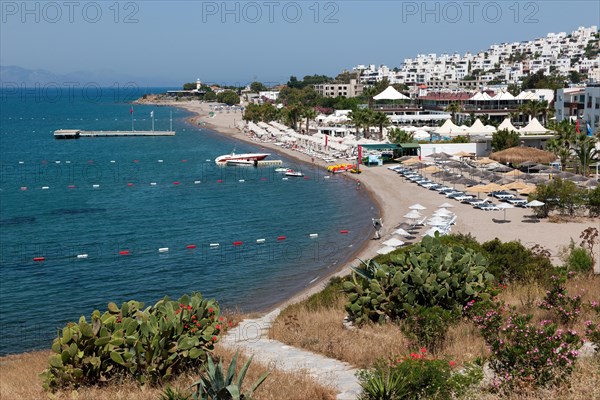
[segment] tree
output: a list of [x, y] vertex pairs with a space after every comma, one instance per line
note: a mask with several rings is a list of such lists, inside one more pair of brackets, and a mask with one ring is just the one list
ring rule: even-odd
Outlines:
[[360, 129], [361, 127], [364, 123], [367, 116], [364, 109], [358, 109], [351, 111], [348, 115], [348, 117], [351, 122], [355, 127], [356, 131], [356, 139], [358, 140], [360, 136]]
[[229, 105], [239, 104], [240, 100], [239, 96], [234, 91], [230, 90], [225, 90], [217, 95], [217, 101]]
[[556, 132], [556, 136], [548, 141], [546, 148], [557, 156], [560, 160], [562, 169], [565, 169], [568, 161], [571, 157], [573, 153], [571, 149], [574, 145], [576, 140], [576, 135], [575, 126], [567, 120], [560, 121], [562, 122], [552, 124], [550, 128]]
[[379, 139], [382, 140], [383, 138], [383, 128], [391, 125], [391, 123], [387, 115], [383, 112], [374, 112], [372, 116], [372, 122], [375, 124], [379, 126]]
[[293, 105], [288, 105], [285, 110], [285, 116], [287, 120], [289, 126], [296, 130], [298, 129], [298, 122], [301, 115], [302, 109], [300, 105], [298, 104], [291, 104]]
[[267, 89], [267, 87], [262, 83], [257, 81], [250, 83], [250, 91], [254, 93], [258, 93], [262, 91], [266, 91]]
[[414, 133], [408, 132], [405, 131], [398, 128], [394, 128], [389, 131], [388, 136], [390, 142], [398, 144], [405, 143], [411, 143], [415, 141], [414, 137]]
[[493, 133], [492, 138], [491, 144], [493, 151], [497, 152], [508, 148], [515, 147], [520, 145], [520, 138], [518, 133], [510, 131], [508, 129], [504, 129]]
[[204, 94], [203, 99], [206, 101], [216, 101], [217, 99], [217, 95], [211, 90], [209, 90]]
[[456, 114], [462, 111], [462, 107], [460, 103], [456, 102], [452, 102], [447, 106], [445, 111], [452, 113], [451, 114], [451, 118], [454, 123], [456, 123]]
[[306, 134], [309, 135], [309, 124], [310, 120], [316, 118], [317, 114], [316, 110], [312, 107], [307, 107], [302, 110], [302, 117], [306, 118]]
[[580, 135], [576, 135], [576, 139], [575, 144], [573, 147], [573, 151], [579, 162], [578, 169], [583, 176], [588, 176], [589, 174], [590, 165], [595, 162], [599, 160], [600, 155], [595, 147], [596, 141], [593, 137], [587, 136], [585, 133]]
[[184, 83], [183, 86], [183, 90], [192, 90], [196, 89], [196, 83]]

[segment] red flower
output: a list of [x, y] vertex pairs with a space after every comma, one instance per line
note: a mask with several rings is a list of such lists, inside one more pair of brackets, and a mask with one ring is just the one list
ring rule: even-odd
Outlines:
[[213, 313], [213, 308], [209, 308], [208, 312], [211, 313]]
[[420, 352], [424, 354], [425, 352], [426, 354], [426, 348], [422, 348], [421, 347]]
[[184, 329], [185, 327], [187, 330], [188, 326], [189, 325], [184, 325]]
[[216, 336], [213, 336], [212, 339], [213, 342], [216, 342], [218, 340]]
[[181, 303], [179, 304], [180, 308], [184, 308], [185, 307], [184, 304]]
[[450, 368], [451, 367], [453, 367], [457, 364], [453, 361], [449, 361]]
[[224, 321], [224, 318], [223, 317], [219, 317], [219, 321]]
[[196, 326], [199, 327], [202, 325], [198, 322], [197, 324], [196, 322]]
[[190, 305], [188, 305], [187, 309], [191, 311], [192, 310], [192, 306]]
[[221, 327], [218, 323], [216, 326], [217, 331], [218, 330], [222, 329], [221, 328]]

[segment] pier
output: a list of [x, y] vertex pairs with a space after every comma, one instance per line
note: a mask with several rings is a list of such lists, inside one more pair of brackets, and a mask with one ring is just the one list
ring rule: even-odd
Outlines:
[[56, 130], [54, 133], [54, 139], [77, 139], [81, 137], [130, 137], [153, 136], [175, 136], [175, 131], [92, 131], [74, 130], [71, 129], [67, 130]]

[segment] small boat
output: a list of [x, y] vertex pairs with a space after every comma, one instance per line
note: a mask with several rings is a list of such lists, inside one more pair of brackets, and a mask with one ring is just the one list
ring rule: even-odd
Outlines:
[[288, 168], [277, 168], [273, 171], [281, 173], [285, 173], [291, 170]]
[[215, 159], [215, 163], [221, 165], [225, 164], [228, 165], [235, 165], [233, 164], [242, 165], [256, 165], [258, 161], [262, 160], [269, 156], [269, 153], [255, 153], [235, 154], [235, 148], [231, 154], [223, 155], [220, 156]]
[[295, 177], [302, 177], [305, 175], [300, 171], [288, 170], [285, 174], [286, 176]]

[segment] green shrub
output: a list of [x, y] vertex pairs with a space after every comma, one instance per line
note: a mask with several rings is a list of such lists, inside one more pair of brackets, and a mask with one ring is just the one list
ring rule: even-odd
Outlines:
[[[566, 276], [554, 276], [551, 278], [552, 284], [551, 289], [547, 291], [543, 300], [540, 304], [540, 308], [548, 310], [554, 314], [560, 321], [562, 323], [570, 326], [574, 324], [580, 315], [583, 303], [580, 295], [569, 296], [564, 285], [567, 279]], [[574, 274], [572, 271], [568, 274]]]
[[591, 256], [587, 250], [581, 247], [573, 247], [570, 252], [567, 259], [567, 267], [569, 271], [573, 271], [582, 273], [586, 273], [591, 271], [593, 267], [593, 260]]
[[434, 353], [443, 348], [446, 340], [447, 331], [452, 323], [456, 320], [456, 316], [449, 310], [445, 310], [437, 306], [432, 307], [416, 307], [407, 314], [401, 325], [401, 330], [416, 346], [425, 348]]
[[420, 243], [415, 245], [408, 251], [393, 257], [389, 265], [381, 265], [373, 261], [364, 262], [360, 267], [355, 268], [351, 279], [343, 283], [343, 288], [348, 294], [348, 301], [346, 308], [351, 319], [359, 324], [369, 321], [380, 322], [402, 319], [416, 306], [429, 307], [438, 306], [446, 310], [461, 309], [470, 299], [489, 299], [493, 290], [494, 277], [486, 271], [487, 261], [483, 256], [470, 249], [442, 244], [438, 237], [425, 237]]
[[157, 302], [154, 306], [143, 309], [143, 303], [131, 301], [122, 304], [120, 308], [115, 303], [109, 303], [107, 311], [102, 314], [97, 309], [92, 313], [90, 323], [82, 315], [78, 323], [69, 322], [62, 330], [52, 344], [53, 355], [49, 357], [49, 367], [41, 374], [44, 388], [52, 389], [64, 386], [76, 386], [104, 382], [129, 376], [141, 383], [162, 381], [185, 369], [201, 365], [207, 359], [207, 353], [213, 349], [220, 333], [226, 330], [224, 319], [219, 316], [218, 304], [213, 300], [205, 300], [198, 292], [189, 297], [185, 294], [177, 301], [172, 301], [167, 297]]
[[262, 384], [269, 374], [267, 371], [254, 383], [248, 391], [242, 394], [241, 389], [247, 371], [252, 360], [252, 357], [243, 365], [236, 379], [235, 370], [238, 357], [238, 353], [236, 352], [227, 370], [226, 375], [221, 359], [216, 366], [211, 357], [208, 357], [208, 361], [206, 369], [199, 380], [191, 386], [195, 388], [193, 398], [197, 400], [249, 400], [253, 392]]
[[483, 376], [481, 368], [474, 366], [468, 366], [461, 372], [453, 371], [454, 363], [450, 361], [431, 358], [426, 357], [425, 352], [413, 353], [409, 356], [389, 362], [378, 362], [373, 369], [360, 371], [357, 375], [363, 392], [358, 396], [359, 400], [381, 400], [426, 399], [453, 399], [464, 395], [469, 389], [480, 381]]
[[498, 281], [503, 282], [510, 282], [527, 283], [533, 281], [541, 282], [542, 283], [546, 282], [554, 270], [552, 263], [547, 257], [541, 255], [535, 254], [517, 241], [503, 242], [496, 238], [496, 239], [483, 243], [482, 247], [489, 262], [488, 271], [495, 276]]

